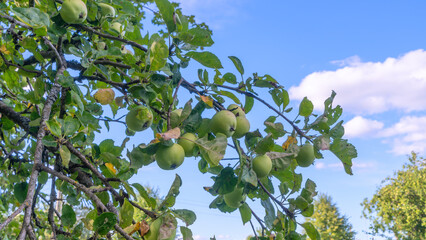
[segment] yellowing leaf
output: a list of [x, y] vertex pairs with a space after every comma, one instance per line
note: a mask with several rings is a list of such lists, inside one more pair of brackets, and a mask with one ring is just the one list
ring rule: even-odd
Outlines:
[[290, 135], [284, 143], [283, 142], [282, 148], [285, 150], [287, 150], [290, 145], [293, 144], [297, 144], [297, 139], [295, 137], [291, 136]]
[[116, 174], [116, 170], [112, 163], [105, 163], [105, 165], [110, 171], [111, 172], [114, 174]]
[[0, 52], [6, 55], [9, 55], [10, 53], [9, 49], [8, 51], [5, 45], [1, 45], [3, 46], [0, 46]]
[[[181, 133], [180, 128], [176, 127], [177, 128], [174, 128], [164, 133], [158, 134], [155, 136], [158, 138], [161, 138], [165, 140], [175, 139], [179, 138]], [[159, 134], [159, 137], [158, 136]]]
[[137, 231], [139, 231], [140, 227], [140, 222], [136, 222], [138, 223], [129, 226], [124, 229], [124, 230], [127, 234], [131, 235]]
[[201, 100], [205, 103], [210, 107], [213, 107], [213, 99], [211, 97], [207, 96], [202, 96], [200, 95]]
[[149, 230], [149, 225], [144, 219], [141, 223], [140, 221], [140, 227], [139, 232], [141, 236], [144, 236]]
[[150, 144], [154, 144], [160, 142], [159, 138], [162, 136], [158, 133], [156, 134], [156, 138], [151, 141]]

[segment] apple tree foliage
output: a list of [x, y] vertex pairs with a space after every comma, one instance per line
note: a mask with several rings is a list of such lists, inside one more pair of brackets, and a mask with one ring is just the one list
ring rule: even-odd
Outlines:
[[[196, 219], [195, 213], [188, 209], [175, 209], [174, 205], [182, 182], [180, 176], [176, 176], [167, 195], [159, 202], [148, 194], [146, 189], [139, 184], [130, 184], [129, 180], [143, 165], [154, 164], [157, 148], [171, 146], [183, 133], [194, 133], [197, 137], [192, 155], [198, 159], [198, 169], [213, 179], [211, 187], [204, 188], [213, 196], [210, 207], [225, 213], [238, 210], [225, 205], [223, 196], [237, 188], [242, 189], [246, 200], [239, 208], [243, 223], [259, 224], [263, 234], [280, 233], [287, 239], [299, 239], [296, 228], [304, 228], [311, 239], [320, 239], [318, 232], [310, 222], [302, 222], [298, 216], [310, 217], [314, 212], [313, 198], [316, 194], [316, 183], [298, 173], [300, 168], [295, 160], [301, 145], [308, 141], [315, 146], [315, 158], [322, 158], [322, 151], [332, 151], [341, 161], [347, 174], [351, 174], [352, 159], [357, 155], [355, 148], [343, 138], [344, 130], [340, 118], [342, 111], [341, 106], [333, 106], [334, 91], [324, 103], [324, 111], [320, 114], [313, 113], [313, 103], [306, 97], [295, 110], [289, 107], [289, 95], [283, 86], [271, 76], [246, 73], [239, 58], [220, 59], [207, 49], [214, 44], [211, 31], [205, 24], [196, 23], [193, 16], [184, 16], [178, 4], [163, 0], [84, 0], [88, 17], [82, 22], [83, 14], [77, 17], [82, 24], [66, 24], [60, 14], [62, 0], [0, 1], [1, 36], [0, 41], [0, 186], [0, 231], [3, 239], [77, 239], [89, 233], [92, 238], [149, 239], [172, 239], [178, 230], [185, 239], [192, 239], [191, 225]], [[248, 114], [256, 102], [271, 114], [264, 119], [264, 126], [251, 126], [251, 131], [238, 139], [209, 132], [208, 116], [232, 103], [242, 106]], [[153, 117], [150, 129], [136, 133], [128, 129], [123, 135], [126, 139], [105, 139], [94, 143], [95, 136], [103, 129], [112, 132], [110, 124], [125, 124], [125, 115], [136, 106], [144, 106], [150, 109]], [[272, 171], [259, 180], [251, 167], [252, 158], [263, 153], [272, 159]], [[129, 139], [135, 138], [141, 133], [153, 140], [136, 146], [125, 145]], [[98, 90], [111, 88], [114, 92], [114, 101], [93, 96]], [[183, 94], [192, 96], [178, 115], [174, 113]], [[190, 64], [202, 67], [191, 76], [184, 76], [181, 71]], [[225, 151], [237, 153], [238, 157], [231, 167], [224, 158]], [[265, 213], [254, 212], [249, 205], [258, 200], [265, 209]], [[236, 69], [223, 70], [222, 61], [231, 61]], [[104, 16], [101, 2], [115, 8]], [[144, 198], [145, 206], [137, 204], [140, 197]], [[178, 218], [183, 224], [178, 227]], [[171, 170], [163, 174], [174, 174]], [[81, 211], [83, 205], [88, 211]]]
[[382, 181], [382, 185], [378, 189], [371, 199], [365, 199], [361, 205], [364, 207], [363, 212], [363, 217], [370, 220], [370, 235], [382, 236], [388, 239], [426, 239], [426, 160], [413, 152], [409, 158], [409, 163], [405, 164], [402, 169], [395, 172], [392, 177], [388, 177]]

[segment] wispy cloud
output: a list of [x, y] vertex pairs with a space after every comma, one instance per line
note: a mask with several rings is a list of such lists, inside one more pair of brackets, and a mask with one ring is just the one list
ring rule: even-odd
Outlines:
[[290, 88], [290, 94], [293, 99], [302, 99], [307, 95], [317, 107], [322, 108], [324, 100], [329, 96], [331, 91], [335, 90], [337, 94], [335, 101], [343, 107], [345, 111], [359, 115], [364, 115], [380, 113], [391, 110], [397, 110], [408, 112], [426, 110], [426, 98], [423, 96], [426, 91], [426, 52], [421, 49], [406, 53], [405, 55], [395, 58], [388, 58], [382, 62], [362, 62], [357, 56], [340, 61], [333, 61], [333, 63], [343, 66], [335, 71], [324, 71], [311, 73], [303, 79], [300, 85], [296, 86]]
[[[325, 163], [324, 161], [318, 160], [317, 161], [315, 164], [315, 168], [318, 169], [326, 169], [340, 171], [343, 169], [343, 164], [341, 163]], [[376, 165], [375, 163], [371, 162], [362, 162], [356, 161], [358, 162], [353, 162], [352, 170], [374, 169]]]
[[408, 116], [401, 118], [399, 122], [389, 127], [384, 129], [379, 133], [379, 137], [383, 137], [385, 139], [384, 142], [391, 144], [392, 148], [392, 152], [398, 155], [403, 155], [408, 154], [412, 151], [418, 152], [425, 153], [426, 149], [426, 143], [425, 145], [426, 137], [426, 116]]

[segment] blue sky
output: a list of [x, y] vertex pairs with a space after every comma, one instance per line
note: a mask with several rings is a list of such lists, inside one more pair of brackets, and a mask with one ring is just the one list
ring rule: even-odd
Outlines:
[[[426, 28], [425, 1], [330, 1], [271, 1], [235, 0], [181, 0], [184, 14], [195, 14], [197, 21], [206, 23], [213, 29], [215, 45], [208, 49], [218, 55], [227, 71], [235, 71], [227, 56], [237, 56], [243, 62], [247, 78], [252, 73], [269, 74], [286, 87], [295, 106], [306, 96], [313, 101], [317, 111], [321, 111], [322, 103], [334, 89], [337, 93], [336, 103], [342, 105], [347, 137], [358, 149], [358, 158], [353, 161], [354, 176], [345, 175], [339, 160], [332, 155], [325, 155], [325, 159], [317, 160], [314, 166], [303, 170], [305, 179], [309, 177], [317, 183], [319, 191], [331, 195], [342, 213], [348, 216], [358, 234], [357, 239], [370, 239], [362, 232], [368, 229], [368, 223], [361, 216], [360, 204], [366, 197], [371, 198], [383, 179], [402, 167], [412, 150], [424, 154], [426, 147], [426, 110], [426, 54], [424, 50], [426, 42]], [[224, 214], [207, 206], [214, 199], [201, 188], [212, 184], [210, 176], [199, 173], [196, 159], [187, 159], [177, 171], [165, 172], [154, 164], [143, 168], [133, 180], [159, 188], [161, 194], [166, 194], [176, 172], [183, 177], [183, 183], [176, 207], [193, 209], [197, 214], [198, 220], [192, 227], [195, 239], [208, 239], [214, 235], [219, 239], [243, 239], [252, 233], [249, 225], [243, 226], [238, 213]], [[263, 108], [257, 104], [252, 112], [247, 115], [253, 126], [260, 126], [262, 120], [259, 113]], [[196, 68], [190, 68], [184, 73], [187, 80], [196, 80]], [[261, 208], [255, 208], [259, 215], [263, 213]], [[134, 144], [139, 143], [132, 138]]]

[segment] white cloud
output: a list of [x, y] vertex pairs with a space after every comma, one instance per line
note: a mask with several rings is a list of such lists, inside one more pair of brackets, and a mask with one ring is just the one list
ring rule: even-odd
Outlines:
[[386, 139], [383, 142], [392, 145], [392, 152], [398, 155], [404, 155], [408, 154], [412, 151], [418, 152], [425, 153], [426, 149], [426, 127], [426, 116], [407, 116], [402, 118], [401, 118], [399, 122], [390, 127], [384, 129], [377, 135]]
[[407, 112], [426, 110], [426, 98], [423, 96], [426, 91], [426, 52], [421, 49], [406, 53], [406, 54], [397, 58], [388, 58], [382, 62], [361, 62], [357, 56], [340, 61], [333, 61], [337, 64], [345, 64], [345, 66], [334, 71], [327, 71], [315, 72], [305, 77], [299, 86], [292, 86], [289, 91], [292, 98], [301, 100], [306, 96], [313, 101], [315, 106], [322, 108], [324, 100], [330, 95], [333, 89], [338, 93], [335, 99], [336, 104], [340, 104], [345, 111], [361, 115], [380, 113], [390, 110], [401, 110]]
[[364, 118], [360, 116], [356, 116], [345, 124], [344, 123], [345, 133], [345, 137], [351, 138], [358, 137], [368, 137], [375, 136], [378, 131], [382, 129], [384, 125], [383, 123], [376, 120], [372, 120]]

